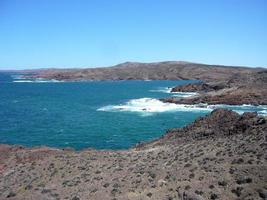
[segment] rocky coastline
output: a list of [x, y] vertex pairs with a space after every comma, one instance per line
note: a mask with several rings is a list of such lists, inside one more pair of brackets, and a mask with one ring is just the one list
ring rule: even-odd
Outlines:
[[172, 92], [196, 92], [200, 95], [194, 97], [186, 98], [180, 98], [174, 97], [163, 99], [162, 101], [171, 103], [184, 104], [200, 104], [202, 103], [212, 105], [218, 104], [237, 105], [247, 104], [258, 105], [267, 105], [267, 70], [258, 72], [253, 73], [238, 75], [240, 76], [234, 75], [230, 78], [223, 81], [212, 81], [214, 82], [207, 81], [179, 86], [172, 88]]
[[95, 68], [75, 69], [50, 69], [34, 70], [29, 73], [24, 74], [25, 78], [65, 81], [81, 81], [104, 80], [112, 80], [116, 81], [121, 80], [198, 80], [203, 82], [182, 86], [178, 86], [172, 89], [172, 92], [196, 92], [200, 95], [189, 98], [180, 98], [174, 97], [162, 99], [163, 102], [182, 104], [198, 104], [202, 103], [209, 104], [217, 104], [240, 105], [244, 104], [261, 105], [267, 105], [267, 70], [263, 68], [258, 68], [240, 67], [216, 65], [211, 65], [179, 61], [167, 61], [165, 62], [146, 63], [132, 62], [126, 62], [110, 67]]
[[114, 66], [108, 67], [89, 68], [79, 69], [44, 69], [28, 71], [28, 75], [24, 74], [24, 78], [29, 78], [38, 79], [38, 78], [51, 80], [66, 81], [81, 81], [104, 80], [175, 80], [192, 80], [215, 81], [220, 81], [227, 80], [234, 75], [239, 76], [239, 75], [262, 71], [264, 68], [254, 68], [233, 66], [213, 65], [204, 64], [180, 61], [168, 61], [164, 62], [145, 63], [135, 62], [127, 62], [119, 64]]
[[171, 129], [159, 139], [144, 144], [140, 144], [131, 149], [122, 151], [99, 150], [84, 150], [79, 152], [69, 149], [61, 150], [44, 147], [38, 148], [27, 148], [18, 146], [0, 145], [0, 199], [69, 199], [73, 200], [84, 199], [159, 199], [193, 199], [197, 200], [206, 199], [267, 199], [267, 145], [266, 141], [267, 133], [267, 125], [266, 118], [258, 116], [254, 113], [247, 113], [240, 115], [232, 111], [222, 109], [218, 109], [183, 128]]
[[[71, 149], [55, 149], [46, 147], [30, 148], [0, 144], [0, 199], [53, 199], [57, 200], [62, 199], [78, 200], [83, 199], [137, 200], [142, 199], [168, 200], [177, 199], [186, 200], [223, 199], [267, 199], [267, 119], [254, 113], [245, 113], [241, 115], [229, 110], [217, 109], [206, 116], [200, 118], [183, 128], [174, 128], [169, 130], [160, 138], [147, 143], [141, 143], [130, 149], [117, 151], [87, 149], [79, 152]], [[197, 96], [182, 98], [173, 97], [161, 101], [182, 104], [219, 104], [238, 105], [242, 104], [267, 105], [267, 71], [262, 69], [236, 68], [176, 62], [166, 62], [150, 64], [126, 63], [111, 68], [99, 69], [65, 70], [46, 70], [35, 73], [30, 77], [63, 80], [134, 80], [139, 79], [143, 80], [180, 79], [197, 79], [203, 82], [174, 87], [171, 92], [198, 92]]]

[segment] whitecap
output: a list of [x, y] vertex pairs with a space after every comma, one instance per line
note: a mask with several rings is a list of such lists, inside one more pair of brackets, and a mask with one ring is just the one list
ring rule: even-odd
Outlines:
[[15, 80], [12, 82], [19, 83], [31, 83], [35, 81], [30, 80]]
[[53, 79], [49, 80], [43, 79], [39, 79], [29, 80], [25, 79], [23, 80], [13, 80], [13, 82], [18, 83], [51, 83], [64, 82], [62, 81], [61, 81]]
[[195, 92], [172, 92], [172, 94], [175, 94], [171, 96], [180, 97], [184, 97], [182, 98], [189, 97], [196, 96], [199, 94]]
[[50, 83], [48, 82], [62, 82], [64, 81], [60, 81], [55, 79], [48, 79], [38, 78], [33, 81], [35, 82], [42, 83], [46, 82]]
[[23, 75], [19, 74], [15, 74], [17, 75], [11, 75], [12, 79], [26, 79]]
[[123, 104], [115, 105], [110, 105], [99, 108], [98, 111], [113, 112], [134, 112], [141, 113], [143, 117], [144, 116], [150, 116], [156, 113], [171, 112], [202, 112], [206, 113], [210, 112], [215, 109], [220, 108], [224, 108], [232, 110], [240, 114], [242, 114], [245, 112], [256, 112], [261, 115], [267, 115], [267, 108], [266, 106], [263, 110], [263, 106], [243, 105], [234, 106], [222, 104], [213, 105], [201, 104], [190, 105], [182, 104], [169, 103], [165, 103], [157, 99], [149, 98], [142, 98], [138, 99], [134, 99], [130, 100]]
[[150, 92], [154, 92], [167, 93], [171, 93], [172, 88], [170, 87], [159, 87], [156, 89], [150, 90]]
[[116, 105], [110, 105], [99, 108], [98, 111], [116, 112], [120, 111], [129, 112], [152, 113], [172, 112], [179, 111], [191, 111], [189, 112], [198, 111], [209, 111], [213, 110], [207, 107], [208, 106], [190, 105], [179, 104], [169, 103], [165, 103], [159, 100], [151, 98], [141, 98], [139, 99], [133, 99], [129, 101], [124, 104]]
[[267, 116], [267, 110], [262, 110], [258, 112], [258, 114], [263, 116]]

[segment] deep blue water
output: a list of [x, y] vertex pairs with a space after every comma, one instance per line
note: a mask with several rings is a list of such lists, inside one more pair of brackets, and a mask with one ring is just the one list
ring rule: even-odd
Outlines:
[[[53, 147], [72, 147], [76, 149], [80, 149], [92, 147], [99, 149], [124, 149], [130, 147], [139, 142], [154, 139], [162, 135], [168, 128], [177, 127], [181, 127], [191, 122], [198, 117], [207, 114], [211, 110], [180, 108], [175, 108], [171, 105], [164, 106], [155, 99], [173, 95], [165, 92], [167, 87], [188, 83], [193, 81], [106, 81], [84, 82], [47, 82], [43, 83], [33, 82], [12, 82], [13, 80], [9, 74], [0, 74], [0, 143], [13, 144], [19, 144], [29, 146], [36, 146], [45, 145]], [[265, 107], [256, 108], [248, 107], [238, 107], [237, 110], [257, 110], [261, 112], [265, 112]]]

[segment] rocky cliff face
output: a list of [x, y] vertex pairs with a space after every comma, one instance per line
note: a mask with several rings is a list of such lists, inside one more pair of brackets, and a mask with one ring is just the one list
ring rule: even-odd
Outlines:
[[81, 199], [116, 199], [120, 200], [129, 199], [183, 199], [193, 199], [197, 200], [206, 199], [267, 199], [267, 146], [266, 142], [267, 132], [267, 126], [266, 119], [258, 116], [254, 113], [248, 113], [241, 115], [231, 111], [220, 109], [213, 111], [210, 115], [200, 118], [193, 123], [181, 129], [171, 129], [161, 138], [152, 142], [140, 145], [133, 149], [122, 151], [106, 151], [86, 150], [79, 152], [68, 150], [59, 150], [42, 147], [33, 149], [4, 145], [0, 145], [0, 199], [70, 199], [74, 200]]

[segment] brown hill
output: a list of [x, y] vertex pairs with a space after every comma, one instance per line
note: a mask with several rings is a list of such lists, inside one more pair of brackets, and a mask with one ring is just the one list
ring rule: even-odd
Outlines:
[[183, 62], [170, 61], [168, 62], [144, 63], [132, 62], [128, 62], [117, 65], [112, 67], [100, 68], [74, 69], [51, 69], [35, 71], [35, 75], [30, 77], [39, 78], [54, 79], [59, 80], [72, 81], [95, 80], [163, 80], [174, 80], [189, 79], [212, 80], [225, 80], [230, 78], [231, 76], [250, 72], [259, 71], [260, 69], [240, 67], [213, 65], [199, 64], [195, 63]]

